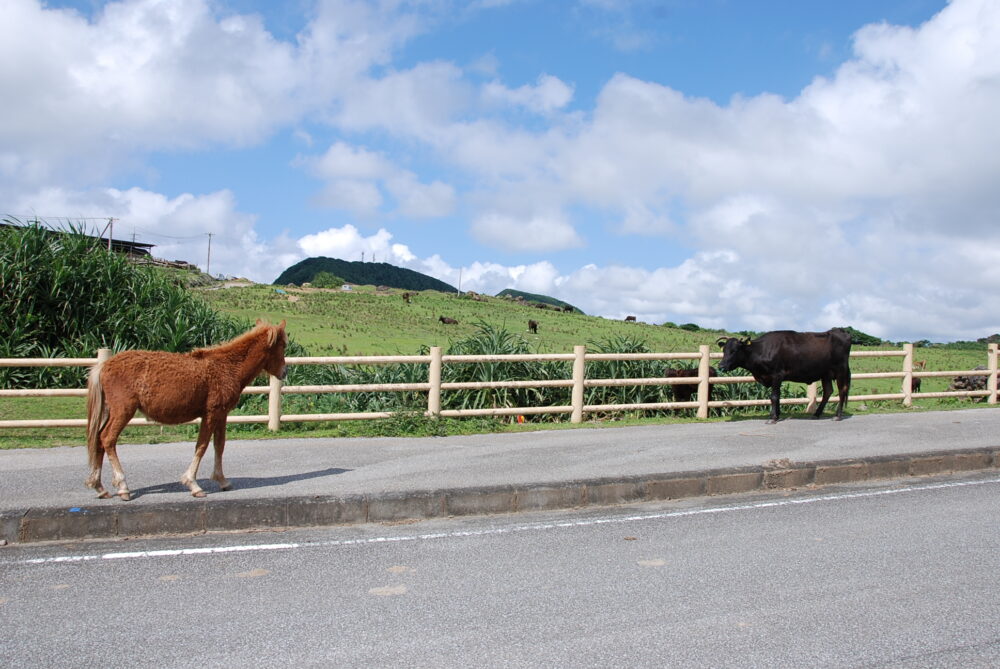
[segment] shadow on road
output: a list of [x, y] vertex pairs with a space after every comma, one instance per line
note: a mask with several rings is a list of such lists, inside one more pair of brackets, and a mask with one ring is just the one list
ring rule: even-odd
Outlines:
[[[311, 472], [269, 477], [232, 477], [228, 479], [232, 485], [233, 489], [251, 489], [278, 486], [294, 482], [346, 473], [354, 470], [332, 467]], [[133, 499], [144, 495], [176, 493], [189, 493], [188, 488], [179, 482], [171, 482], [132, 490]], [[200, 478], [199, 483], [210, 493], [221, 492], [215, 482], [205, 478]]]

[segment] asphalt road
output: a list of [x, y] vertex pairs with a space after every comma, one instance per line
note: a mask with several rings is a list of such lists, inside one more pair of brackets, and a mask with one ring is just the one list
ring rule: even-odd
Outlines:
[[1000, 476], [988, 471], [977, 475], [781, 493], [693, 499], [610, 509], [439, 520], [391, 526], [373, 524], [308, 531], [191, 537], [166, 540], [12, 546], [0, 549], [0, 655], [8, 666], [253, 667], [470, 667], [1000, 667]]

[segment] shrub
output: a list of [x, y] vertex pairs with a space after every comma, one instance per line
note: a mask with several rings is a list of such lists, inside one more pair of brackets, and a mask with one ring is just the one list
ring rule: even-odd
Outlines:
[[345, 284], [345, 280], [326, 271], [321, 271], [316, 274], [311, 282], [311, 285], [316, 288], [338, 288]]

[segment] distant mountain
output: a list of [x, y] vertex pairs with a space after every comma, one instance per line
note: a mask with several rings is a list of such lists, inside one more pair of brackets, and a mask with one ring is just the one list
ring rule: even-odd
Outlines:
[[520, 298], [527, 302], [548, 304], [564, 309], [568, 307], [575, 312], [583, 314], [584, 312], [576, 307], [565, 302], [549, 296], [528, 293], [512, 289], [505, 289], [495, 296], [497, 297], [505, 297]]
[[349, 283], [359, 285], [382, 285], [399, 289], [419, 291], [424, 290], [435, 290], [443, 292], [457, 292], [456, 288], [446, 283], [421, 273], [386, 263], [348, 261], [325, 257], [310, 257], [288, 268], [273, 282], [277, 285], [301, 284], [311, 282], [317, 273], [325, 271], [342, 278]]

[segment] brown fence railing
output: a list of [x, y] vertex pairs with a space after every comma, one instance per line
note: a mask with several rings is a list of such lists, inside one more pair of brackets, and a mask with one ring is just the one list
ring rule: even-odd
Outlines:
[[[266, 423], [272, 431], [278, 431], [282, 422], [331, 421], [388, 418], [393, 412], [282, 414], [283, 395], [364, 392], [427, 392], [426, 415], [446, 417], [552, 414], [570, 414], [571, 423], [581, 423], [587, 413], [648, 410], [696, 409], [698, 418], [706, 418], [710, 408], [767, 406], [768, 399], [709, 401], [710, 384], [753, 383], [753, 376], [725, 377], [709, 376], [711, 361], [722, 357], [703, 344], [697, 353], [588, 353], [585, 346], [575, 346], [573, 353], [508, 355], [443, 355], [441, 347], [431, 347], [428, 355], [389, 356], [290, 357], [285, 360], [288, 365], [341, 365], [416, 364], [429, 365], [427, 382], [414, 383], [290, 386], [271, 376], [269, 386], [246, 387], [243, 394], [260, 394], [269, 396], [267, 415], [229, 415], [229, 423]], [[849, 401], [897, 400], [909, 407], [915, 398], [984, 397], [989, 404], [996, 404], [998, 399], [998, 344], [989, 344], [985, 370], [934, 371], [914, 370], [913, 344], [904, 344], [901, 350], [853, 351], [851, 358], [901, 358], [901, 370], [888, 372], [854, 373], [851, 380], [900, 378], [900, 393], [850, 395]], [[563, 405], [441, 410], [441, 393], [456, 390], [542, 387], [571, 387], [571, 404]], [[533, 362], [558, 361], [572, 362], [572, 377], [564, 379], [442, 383], [443, 366], [473, 363]], [[697, 384], [697, 399], [685, 402], [585, 405], [585, 388], [608, 386], [674, 385]], [[689, 360], [698, 362], [698, 375], [693, 377], [590, 379], [586, 375], [588, 361]], [[914, 378], [986, 376], [985, 389], [935, 392], [912, 392]], [[100, 349], [97, 358], [0, 359], [0, 367], [50, 367], [91, 366], [111, 355], [108, 349]], [[86, 419], [6, 420], [0, 421], [0, 428], [86, 427]], [[86, 389], [0, 389], [0, 397], [84, 397]], [[808, 404], [811, 408], [816, 404], [817, 386], [814, 382], [807, 387], [806, 397], [781, 399], [783, 405]], [[128, 425], [156, 425], [145, 418], [135, 418]]]

